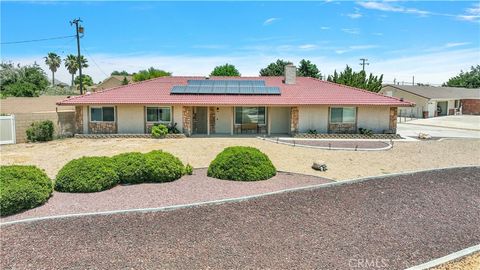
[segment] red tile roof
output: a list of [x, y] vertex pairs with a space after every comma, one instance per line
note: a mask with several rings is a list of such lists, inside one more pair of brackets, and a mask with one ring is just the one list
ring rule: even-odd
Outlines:
[[295, 85], [287, 85], [283, 83], [283, 77], [211, 77], [210, 80], [226, 79], [253, 80], [264, 80], [267, 86], [276, 86], [280, 88], [282, 95], [206, 95], [170, 94], [171, 88], [176, 85], [187, 85], [187, 81], [193, 79], [204, 79], [204, 77], [162, 77], [153, 79], [80, 96], [75, 96], [56, 103], [60, 105], [86, 105], [95, 104], [99, 105], [116, 104], [162, 104], [203, 105], [366, 105], [389, 106], [412, 106], [412, 103], [364, 90], [306, 77], [297, 77]]

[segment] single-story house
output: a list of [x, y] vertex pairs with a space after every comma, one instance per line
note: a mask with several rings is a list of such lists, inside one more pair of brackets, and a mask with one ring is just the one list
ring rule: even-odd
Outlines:
[[418, 86], [394, 85], [385, 85], [380, 91], [379, 93], [389, 96], [407, 100], [415, 103], [415, 107], [405, 108], [401, 108], [398, 115], [403, 116], [419, 118], [426, 118], [440, 116], [459, 114], [472, 114], [476, 115], [480, 114], [480, 89], [473, 89], [450, 87]]
[[129, 134], [141, 134], [150, 133], [151, 128], [155, 123], [170, 124], [177, 124], [177, 128], [187, 136], [197, 134], [207, 135], [222, 134], [232, 135], [237, 134], [287, 134], [304, 133], [314, 130], [319, 133], [357, 133], [359, 128], [370, 129], [377, 133], [396, 133], [397, 107], [412, 106], [410, 102], [355, 88], [307, 77], [296, 77], [296, 68], [292, 65], [286, 67], [285, 76], [269, 77], [182, 77], [178, 76], [162, 77], [74, 97], [58, 102], [58, 106], [76, 106], [76, 123], [77, 133], [90, 134], [98, 133]]
[[128, 75], [129, 76], [117, 75], [111, 75], [111, 76], [107, 78], [99, 84], [92, 88], [93, 91], [100, 91], [111, 88], [117, 87], [123, 85], [123, 82], [125, 78], [127, 80], [129, 84], [133, 82], [132, 76]]

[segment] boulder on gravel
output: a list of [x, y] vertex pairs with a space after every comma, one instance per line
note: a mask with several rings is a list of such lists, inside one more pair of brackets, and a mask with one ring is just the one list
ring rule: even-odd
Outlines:
[[428, 140], [426, 139], [431, 139], [432, 137], [432, 136], [426, 133], [419, 133], [418, 138], [421, 139]]
[[316, 170], [322, 171], [326, 171], [327, 170], [327, 166], [325, 162], [323, 161], [317, 161], [313, 162], [312, 168]]

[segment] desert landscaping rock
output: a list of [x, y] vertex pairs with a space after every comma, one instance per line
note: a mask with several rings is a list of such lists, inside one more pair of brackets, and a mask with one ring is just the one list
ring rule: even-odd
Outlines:
[[330, 180], [314, 176], [282, 172], [278, 172], [276, 176], [267, 180], [255, 182], [245, 182], [222, 180], [207, 177], [206, 173], [207, 169], [195, 169], [193, 175], [187, 175], [176, 181], [165, 183], [148, 183], [132, 185], [119, 185], [109, 190], [96, 193], [69, 193], [55, 192], [45, 205], [14, 215], [0, 218], [0, 222], [5, 222], [29, 218], [82, 213], [98, 212], [145, 208], [154, 208], [173, 205], [193, 203], [252, 195], [298, 187], [314, 185], [330, 182]]
[[[278, 170], [314, 175], [339, 180], [416, 170], [467, 165], [480, 165], [480, 140], [466, 139], [452, 139], [439, 141], [395, 142], [392, 149], [385, 151], [362, 152], [358, 151], [334, 151], [278, 144], [255, 138], [196, 138], [155, 140], [151, 139], [128, 139], [124, 138], [110, 139], [72, 139], [57, 140], [46, 143], [34, 144], [0, 145], [1, 159], [1, 165], [14, 164], [22, 165], [27, 164], [36, 165], [45, 170], [50, 177], [54, 178], [62, 166], [72, 159], [84, 156], [111, 156], [125, 152], [149, 152], [153, 150], [163, 150], [173, 154], [181, 159], [184, 164], [190, 164], [194, 167], [208, 167], [210, 163], [225, 147], [238, 145], [255, 147], [267, 154]], [[312, 162], [319, 159], [328, 162], [328, 171], [324, 172], [312, 170], [311, 166]]]
[[181, 269], [365, 269], [365, 262], [376, 262], [376, 269], [402, 269], [426, 262], [479, 243], [480, 239], [480, 207], [480, 168], [473, 167], [419, 173], [378, 179], [346, 185], [278, 194], [241, 202], [188, 208], [164, 212], [105, 215], [51, 220], [2, 226], [1, 253], [1, 269], [100, 269], [150, 269], [154, 268]]

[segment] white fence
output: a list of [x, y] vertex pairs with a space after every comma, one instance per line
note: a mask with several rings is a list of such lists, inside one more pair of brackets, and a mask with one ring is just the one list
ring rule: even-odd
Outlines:
[[15, 117], [14, 115], [11, 115], [7, 116], [0, 116], [0, 144], [14, 144], [16, 143], [15, 122]]

